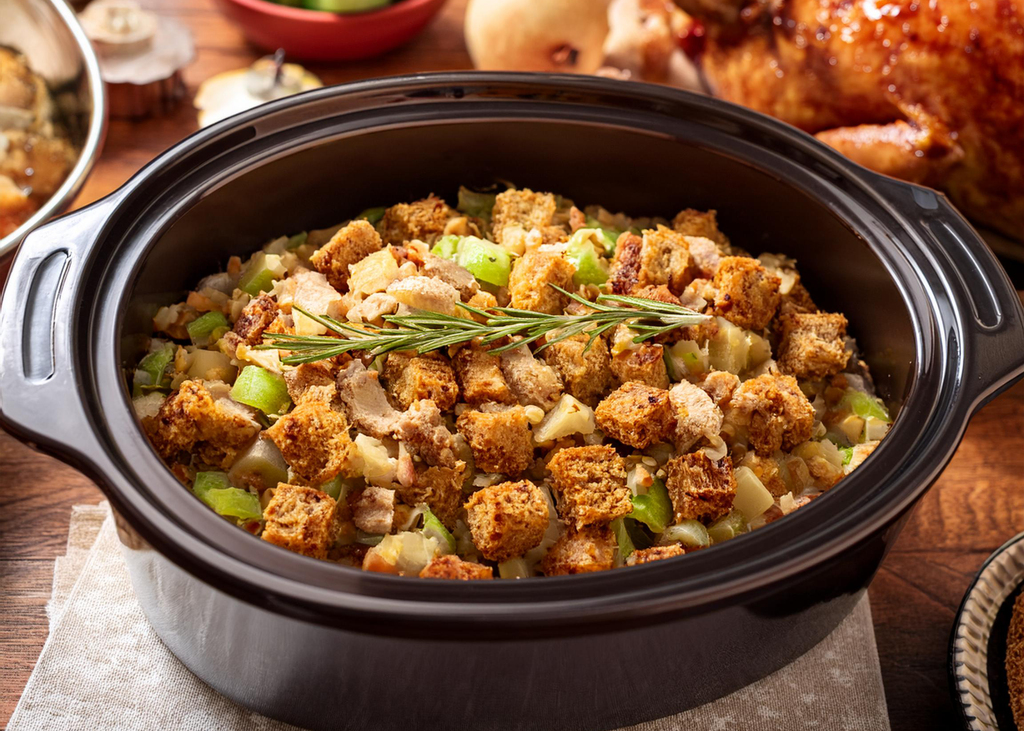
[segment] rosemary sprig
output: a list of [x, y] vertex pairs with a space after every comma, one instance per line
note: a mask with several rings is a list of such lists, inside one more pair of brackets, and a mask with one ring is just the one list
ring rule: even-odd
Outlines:
[[551, 284], [558, 291], [593, 311], [581, 315], [549, 314], [498, 306], [487, 311], [457, 303], [465, 310], [486, 320], [482, 322], [472, 319], [425, 311], [402, 315], [385, 315], [384, 320], [392, 327], [358, 326], [329, 317], [312, 314], [298, 307], [294, 309], [339, 336], [310, 336], [281, 333], [269, 335], [259, 349], [284, 349], [292, 352], [281, 361], [289, 365], [315, 362], [353, 351], [367, 351], [373, 356], [399, 351], [415, 351], [419, 353], [442, 349], [478, 338], [487, 346], [508, 337], [510, 341], [490, 350], [497, 353], [531, 343], [547, 335], [547, 340], [537, 351], [579, 334], [588, 334], [587, 349], [603, 333], [623, 323], [638, 333], [633, 342], [640, 343], [675, 329], [701, 323], [708, 317], [678, 305], [628, 296], [601, 294], [595, 303]]

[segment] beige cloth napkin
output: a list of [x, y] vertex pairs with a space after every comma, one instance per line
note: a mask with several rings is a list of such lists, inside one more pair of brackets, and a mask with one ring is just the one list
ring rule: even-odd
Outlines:
[[[8, 731], [179, 729], [190, 731], [282, 731], [295, 728], [249, 711], [218, 694], [189, 672], [159, 641], [136, 602], [107, 505], [96, 506], [77, 506], [73, 509], [66, 556], [56, 560], [52, 598], [48, 606], [51, 633], [8, 726]], [[889, 725], [868, 599], [866, 594], [846, 620], [827, 638], [785, 668], [729, 696], [675, 716], [622, 731], [660, 731], [745, 730], [889, 731]]]

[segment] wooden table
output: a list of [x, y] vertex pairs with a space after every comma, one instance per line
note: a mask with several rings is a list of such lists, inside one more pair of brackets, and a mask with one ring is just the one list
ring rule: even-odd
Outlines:
[[[987, 554], [1024, 527], [1024, 492], [1019, 485], [1024, 469], [1024, 384], [1020, 384], [979, 412], [950, 466], [923, 500], [872, 584], [871, 598], [882, 669], [893, 729], [957, 728], [947, 684], [945, 655], [953, 616], [968, 582]], [[58, 461], [36, 453], [0, 431], [0, 725], [8, 721], [47, 636], [46, 602], [49, 597], [54, 558], [63, 553], [72, 505], [99, 502], [103, 496], [92, 482]], [[103, 156], [78, 201], [81, 206], [114, 190], [150, 159], [196, 128], [195, 113], [186, 99], [171, 116], [139, 123], [112, 122]], [[327, 83], [408, 72], [467, 68], [470, 62], [463, 46], [461, 24], [465, 0], [451, 0], [434, 24], [409, 46], [376, 60], [335, 67], [310, 66]], [[195, 34], [199, 56], [184, 74], [191, 93], [203, 79], [217, 72], [248, 65], [259, 55], [207, 0], [151, 0], [146, 4], [187, 23]]]

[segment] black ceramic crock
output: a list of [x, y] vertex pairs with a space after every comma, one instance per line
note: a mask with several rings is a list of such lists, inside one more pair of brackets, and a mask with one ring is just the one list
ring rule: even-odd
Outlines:
[[[5, 429], [82, 469], [100, 484], [116, 511], [132, 580], [147, 617], [168, 647], [198, 676], [232, 699], [273, 717], [316, 729], [605, 729], [666, 715], [720, 696], [785, 665], [825, 636], [853, 608], [916, 501], [941, 472], [976, 408], [1024, 373], [1024, 312], [1004, 272], [974, 232], [940, 194], [871, 174], [789, 126], [725, 103], [668, 89], [593, 78], [459, 73], [376, 80], [319, 90], [253, 110], [202, 131], [166, 152], [110, 197], [29, 235], [12, 270], [0, 310], [0, 409]], [[218, 518], [178, 484], [147, 444], [133, 415], [123, 373], [156, 305], [171, 301], [234, 254], [244, 255], [281, 232], [328, 226], [370, 206], [491, 183], [499, 179], [636, 214], [670, 215], [685, 207], [717, 209], [723, 231], [749, 252], [780, 251], [796, 258], [811, 292], [824, 308], [846, 313], [885, 398], [900, 408], [894, 427], [875, 454], [827, 497], [750, 535], [692, 556], [596, 575], [498, 582], [421, 581], [365, 573], [279, 550]]]

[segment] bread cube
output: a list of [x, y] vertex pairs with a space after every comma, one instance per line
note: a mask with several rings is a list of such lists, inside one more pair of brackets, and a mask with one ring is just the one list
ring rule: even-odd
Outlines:
[[596, 445], [563, 449], [558, 451], [548, 464], [554, 489], [560, 493], [559, 508], [562, 519], [576, 530], [588, 525], [603, 524], [627, 514], [632, 510], [631, 493], [626, 484], [625, 462], [611, 446]]
[[707, 457], [704, 450], [674, 458], [666, 464], [667, 478], [665, 483], [673, 506], [676, 522], [689, 519], [704, 520], [714, 520], [728, 513], [732, 506], [736, 490], [736, 482], [731, 458], [725, 457], [716, 462]]
[[334, 541], [335, 532], [336, 502], [330, 496], [316, 489], [284, 483], [279, 483], [263, 514], [265, 523], [261, 538], [273, 544], [313, 558], [325, 559]]
[[630, 380], [601, 401], [594, 413], [599, 426], [608, 436], [637, 449], [644, 449], [653, 444], [667, 440], [673, 435], [676, 421], [668, 391]]
[[529, 480], [507, 482], [483, 488], [473, 494], [465, 504], [468, 524], [474, 544], [486, 559], [500, 563], [519, 556], [540, 544], [549, 523], [548, 503], [539, 489]]

